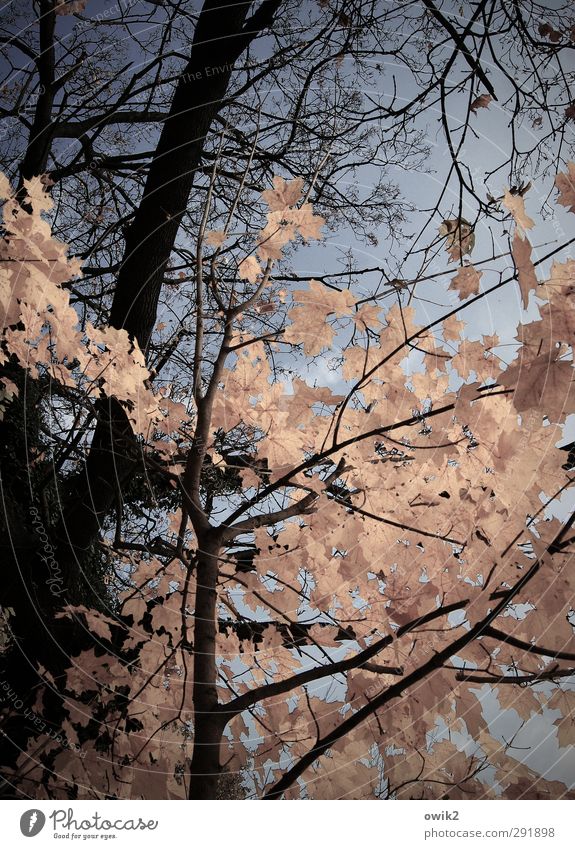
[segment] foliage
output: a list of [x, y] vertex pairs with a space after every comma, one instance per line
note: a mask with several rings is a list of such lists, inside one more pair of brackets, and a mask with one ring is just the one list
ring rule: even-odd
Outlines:
[[541, 727], [561, 756], [573, 740], [573, 441], [574, 264], [567, 235], [575, 208], [570, 65], [575, 23], [569, 3], [542, 6], [535, 0], [389, 4], [374, 0], [188, 0], [166, 4], [141, 0], [100, 8], [95, 1], [41, 0], [7, 9], [0, 30], [7, 60], [0, 70], [0, 191], [3, 201], [0, 275], [3, 339], [0, 354], [1, 449], [0, 796], [40, 798], [557, 798], [574, 793], [564, 772], [544, 771], [529, 740]]
[[[557, 706], [559, 743], [570, 742], [570, 693], [559, 682], [573, 673], [569, 521], [545, 520], [541, 492], [554, 499], [570, 482], [554, 449], [573, 394], [574, 261], [554, 262], [548, 278], [538, 283], [531, 260], [523, 204], [505, 202], [516, 222], [512, 254], [524, 303], [536, 287], [542, 318], [522, 325], [516, 359], [504, 370], [493, 352], [497, 339], [469, 342], [458, 309], [422, 328], [415, 322], [413, 309], [400, 303], [385, 311], [376, 304], [359, 304], [350, 289], [335, 290], [312, 280], [309, 287], [279, 295], [272, 271], [287, 244], [299, 236], [318, 238], [322, 222], [302, 199], [303, 181], [277, 179], [261, 198], [269, 208], [266, 226], [254, 237], [251, 253], [238, 259], [239, 277], [226, 289], [213, 256], [205, 273], [220, 308], [204, 358], [189, 373], [202, 374], [201, 392], [189, 387], [186, 405], [157, 390], [126, 333], [90, 328], [81, 334], [64, 285], [78, 270], [43, 218], [49, 202], [38, 185], [27, 184], [28, 211], [4, 187], [3, 295], [5, 356], [17, 357], [32, 377], [48, 375], [89, 410], [97, 393], [115, 394], [127, 407], [140, 435], [142, 457], [180, 493], [180, 509], [156, 514], [157, 555], [110, 537], [123, 587], [116, 619], [77, 605], [56, 614], [83, 623], [97, 642], [73, 661], [63, 684], [65, 745], [51, 740], [44, 750], [53, 771], [42, 792], [50, 796], [93, 794], [93, 787], [115, 796], [180, 797], [185, 791], [185, 766], [192, 725], [198, 727], [198, 700], [217, 726], [216, 755], [228, 771], [245, 769], [263, 791], [298, 795], [300, 774], [310, 797], [492, 795], [495, 781], [508, 797], [566, 793], [519, 762], [492, 733], [481, 712], [477, 684], [491, 684], [501, 705], [525, 718]], [[311, 358], [337, 343], [344, 351], [336, 371], [342, 394], [277, 374], [273, 361], [291, 351]], [[438, 721], [475, 741], [472, 758], [449, 739], [428, 743]], [[408, 376], [400, 364], [409, 346], [425, 351], [425, 371]], [[252, 645], [233, 626], [262, 615], [267, 626]], [[476, 295], [461, 266], [450, 282], [464, 300]], [[235, 469], [229, 484], [207, 497], [206, 481]], [[17, 779], [22, 792], [32, 793], [41, 763]], [[571, 188], [559, 174], [560, 202], [569, 205]], [[232, 221], [220, 234], [205, 237], [220, 246], [231, 236]], [[329, 676], [339, 683], [326, 700], [321, 682]], [[465, 381], [457, 392], [449, 387], [454, 371]], [[550, 690], [513, 685], [552, 681]], [[112, 636], [120, 623], [124, 630], [120, 651]], [[16, 767], [29, 765], [35, 741]], [[277, 783], [272, 780], [281, 762], [288, 764]], [[17, 390], [6, 384], [5, 404]], [[524, 604], [528, 615], [510, 618]], [[495, 780], [481, 777], [488, 764]], [[191, 661], [206, 652], [203, 666]]]

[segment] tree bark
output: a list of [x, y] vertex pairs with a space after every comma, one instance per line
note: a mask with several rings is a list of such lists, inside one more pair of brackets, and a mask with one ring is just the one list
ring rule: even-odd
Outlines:
[[[240, 0], [205, 0], [197, 23], [189, 61], [178, 82], [171, 108], [150, 166], [144, 194], [126, 240], [125, 252], [109, 317], [112, 326], [125, 329], [146, 350], [156, 319], [157, 307], [166, 268], [189, 197], [211, 123], [221, 109], [235, 61], [262, 29], [270, 25], [281, 0], [265, 0], [248, 20], [247, 14], [251, 4]], [[16, 537], [26, 535], [22, 528], [7, 528], [9, 602], [15, 610], [13, 644], [1, 660], [5, 679], [18, 694], [29, 693], [32, 700], [39, 684], [37, 668], [40, 663], [58, 682], [71, 658], [87, 648], [88, 634], [80, 628], [60, 627], [53, 614], [64, 605], [78, 603], [73, 587], [86, 578], [81, 567], [90, 549], [137, 459], [137, 443], [122, 405], [113, 398], [100, 401], [99, 418], [84, 471], [65, 500], [57, 527], [48, 530], [65, 592], [56, 596], [41, 577], [42, 545], [32, 537], [20, 543]], [[195, 747], [193, 764], [199, 780], [193, 782], [198, 798], [216, 792], [222, 721], [212, 710], [216, 702], [215, 621], [217, 562], [210, 552], [214, 541], [208, 540], [201, 570], [207, 587], [199, 592], [198, 641], [210, 649], [197, 659], [198, 686], [194, 694], [198, 738], [206, 744]], [[43, 85], [26, 154], [21, 165], [21, 181], [42, 173], [46, 168], [50, 147], [54, 65], [54, 0], [43, 0], [41, 7], [41, 32], [42, 56], [38, 63]], [[15, 716], [0, 744], [0, 764], [11, 764], [38, 730]], [[55, 692], [45, 706], [56, 725], [61, 722], [62, 700]], [[30, 490], [30, 504], [21, 504], [21, 512], [32, 506], [36, 494]]]
[[216, 652], [217, 623], [216, 618], [217, 588], [220, 542], [211, 530], [198, 538], [198, 549], [197, 580], [194, 631], [194, 665], [193, 688], [194, 723], [194, 746], [190, 772], [189, 799], [215, 799], [221, 770], [220, 759], [220, 745], [225, 724], [225, 718], [218, 710]]
[[179, 79], [169, 114], [164, 124], [158, 145], [150, 167], [142, 199], [126, 238], [125, 252], [119, 275], [109, 322], [115, 327], [124, 328], [137, 339], [143, 351], [147, 348], [155, 321], [158, 301], [166, 269], [181, 221], [186, 210], [196, 171], [200, 165], [206, 138], [213, 120], [221, 109], [235, 63], [243, 51], [264, 26], [270, 25], [279, 0], [266, 0], [255, 15], [246, 22], [249, 5], [245, 0], [206, 0], [201, 11], [193, 41], [190, 59]]
[[[146, 352], [156, 319], [158, 303], [166, 269], [192, 189], [195, 173], [201, 164], [202, 153], [212, 121], [222, 107], [235, 62], [253, 39], [271, 22], [282, 0], [266, 0], [250, 18], [246, 20], [250, 4], [239, 0], [206, 0], [201, 10], [193, 40], [190, 59], [179, 79], [169, 113], [150, 167], [142, 199], [126, 238], [125, 250], [110, 313], [110, 324], [117, 328], [125, 328]], [[127, 417], [121, 405], [113, 399], [102, 407], [89, 458], [79, 486], [68, 503], [58, 532], [60, 556], [72, 568], [95, 538], [124, 482], [133, 469], [135, 443]]]
[[52, 138], [52, 113], [54, 97], [55, 50], [54, 41], [56, 18], [54, 7], [54, 0], [41, 0], [39, 16], [39, 40], [40, 50], [37, 61], [38, 75], [40, 87], [27, 147], [20, 169], [20, 190], [24, 179], [30, 179], [43, 173], [46, 169]]

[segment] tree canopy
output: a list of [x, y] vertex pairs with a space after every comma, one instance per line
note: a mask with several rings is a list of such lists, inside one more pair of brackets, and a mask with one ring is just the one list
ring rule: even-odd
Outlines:
[[574, 452], [568, 416], [574, 409], [575, 265], [569, 251], [575, 200], [571, 93], [575, 19], [568, 6], [518, 2], [388, 4], [351, 0], [175, 3], [41, 1], [13, 12], [0, 37], [6, 49], [0, 191], [3, 201], [1, 297], [4, 330], [0, 364], [3, 528], [0, 764], [3, 797], [62, 798], [560, 798], [573, 795], [574, 775], [542, 766], [516, 742], [538, 722], [559, 753], [571, 744], [575, 662], [572, 561]]

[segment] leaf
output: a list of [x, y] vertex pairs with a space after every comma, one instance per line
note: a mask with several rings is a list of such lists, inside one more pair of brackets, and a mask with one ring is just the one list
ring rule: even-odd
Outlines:
[[551, 43], [558, 43], [561, 39], [561, 32], [555, 29], [554, 27], [547, 23], [543, 23], [539, 25], [538, 30], [539, 34], [543, 37], [547, 37]]
[[442, 322], [443, 334], [443, 338], [447, 341], [458, 341], [465, 326], [465, 322], [458, 319], [455, 314]]
[[451, 362], [452, 365], [463, 379], [467, 380], [473, 370], [482, 382], [491, 375], [493, 368], [493, 364], [485, 358], [485, 349], [483, 343], [477, 342], [471, 342], [466, 339], [461, 342], [457, 353], [452, 357]]
[[255, 256], [250, 255], [240, 262], [238, 269], [241, 278], [246, 279], [251, 283], [255, 283], [258, 277], [262, 273], [262, 269]]
[[575, 738], [575, 717], [571, 715], [566, 715], [555, 720], [554, 724], [557, 728], [558, 746], [572, 749]]
[[[67, 257], [67, 246], [53, 237], [48, 223], [40, 215], [54, 206], [40, 178], [23, 181], [31, 209], [24, 209], [15, 198], [7, 198], [2, 209], [6, 236], [0, 241], [0, 258], [5, 260], [0, 279], [0, 303], [3, 315], [5, 349], [36, 375], [41, 365], [52, 378], [63, 385], [82, 389], [88, 397], [99, 396], [102, 391], [126, 403], [128, 416], [138, 434], [148, 433], [153, 424], [163, 418], [156, 399], [145, 383], [151, 377], [138, 344], [129, 338], [127, 331], [104, 327], [96, 329], [87, 321], [84, 330], [80, 329], [78, 316], [71, 304], [67, 283], [81, 271], [78, 260]], [[77, 368], [70, 368], [71, 363], [78, 363]]]
[[491, 335], [482, 335], [482, 342], [485, 349], [488, 350], [500, 346], [500, 337], [496, 334]]
[[556, 354], [544, 353], [532, 360], [524, 359], [521, 355], [518, 363], [510, 366], [499, 376], [498, 380], [503, 386], [514, 388], [513, 403], [518, 412], [534, 409], [539, 410], [553, 422], [562, 421], [572, 410], [575, 397], [574, 370], [571, 363], [557, 359]]
[[562, 715], [555, 720], [554, 724], [557, 728], [557, 734], [560, 747], [573, 746], [575, 727], [575, 691], [557, 687], [546, 705], [547, 708], [560, 711]]
[[310, 203], [304, 204], [294, 212], [291, 218], [301, 235], [305, 239], [319, 239], [321, 236], [321, 228], [325, 223], [325, 219], [318, 215], [313, 214], [313, 209]]
[[206, 231], [205, 238], [207, 243], [215, 247], [221, 247], [226, 240], [227, 236], [225, 230], [219, 230], [215, 231], [209, 230], [211, 231]]
[[288, 315], [292, 323], [284, 330], [283, 340], [294, 344], [303, 344], [304, 352], [313, 357], [323, 349], [331, 346], [336, 331], [326, 322], [326, 317], [319, 311], [315, 312], [307, 307], [297, 307], [291, 310]]
[[381, 308], [376, 305], [372, 305], [364, 304], [353, 316], [353, 321], [359, 329], [363, 329], [366, 327], [370, 327], [374, 329], [381, 327]]
[[464, 254], [471, 254], [475, 244], [475, 235], [471, 226], [465, 219], [445, 219], [439, 227], [439, 236], [446, 237], [445, 244], [445, 248], [452, 260], [461, 260]]
[[305, 354], [316, 355], [325, 347], [331, 346], [335, 333], [334, 329], [327, 323], [327, 317], [333, 314], [337, 316], [350, 315], [356, 300], [349, 290], [336, 291], [327, 287], [315, 280], [310, 280], [309, 290], [296, 290], [293, 294], [293, 299], [304, 305], [290, 310], [288, 315], [292, 323], [284, 332], [283, 340], [296, 344], [303, 343]]
[[87, 0], [56, 0], [55, 10], [54, 10], [57, 15], [63, 16], [78, 13], [84, 11], [86, 6]]
[[458, 269], [457, 273], [452, 279], [449, 288], [451, 290], [457, 291], [459, 296], [459, 300], [463, 300], [478, 293], [482, 272], [478, 272], [473, 266], [463, 266]]
[[326, 316], [333, 313], [339, 316], [350, 315], [355, 302], [355, 298], [349, 289], [335, 290], [324, 285], [320, 282], [316, 280], [311, 280], [309, 284], [309, 289], [305, 290], [295, 290], [293, 294], [293, 299], [299, 303], [304, 304]]
[[293, 206], [302, 198], [303, 178], [297, 178], [293, 179], [288, 182], [280, 176], [275, 176], [272, 181], [274, 188], [265, 190], [261, 196], [268, 205], [271, 212], [280, 211]]
[[296, 237], [295, 226], [280, 212], [274, 212], [268, 215], [268, 222], [259, 235], [257, 250], [258, 255], [264, 264], [270, 260], [278, 260], [282, 258], [283, 247]]
[[518, 282], [521, 292], [523, 309], [527, 309], [529, 302], [529, 293], [538, 287], [538, 282], [531, 256], [532, 247], [528, 240], [521, 238], [518, 233], [515, 233], [512, 244], [512, 254], [516, 266], [518, 278]]
[[534, 221], [525, 213], [525, 204], [523, 196], [518, 194], [512, 194], [507, 190], [505, 190], [503, 204], [511, 213], [516, 223], [524, 230], [531, 229], [534, 225]]
[[483, 94], [475, 98], [470, 107], [471, 111], [476, 114], [478, 109], [483, 108], [487, 108], [492, 100], [492, 96], [487, 94]]
[[10, 182], [4, 173], [0, 171], [0, 200], [4, 200], [12, 196], [12, 190]]
[[555, 180], [555, 184], [559, 192], [558, 203], [568, 208], [569, 212], [575, 212], [575, 163], [569, 161], [567, 173], [561, 173], [556, 176]]

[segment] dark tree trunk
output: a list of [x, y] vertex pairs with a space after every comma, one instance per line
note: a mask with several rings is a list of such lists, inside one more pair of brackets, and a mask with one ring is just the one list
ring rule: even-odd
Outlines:
[[[71, 659], [90, 646], [90, 635], [85, 628], [54, 618], [55, 612], [65, 604], [78, 603], [78, 585], [91, 578], [83, 573], [87, 555], [137, 459], [137, 443], [123, 408], [114, 398], [99, 403], [97, 426], [84, 471], [70, 494], [65, 494], [60, 521], [47, 531], [56, 564], [62, 577], [63, 592], [59, 595], [45, 579], [44, 546], [25, 518], [37, 495], [30, 487], [29, 496], [6, 512], [6, 575], [0, 595], [0, 602], [15, 609], [13, 640], [0, 665], [1, 680], [27, 705], [32, 704], [43, 681], [37, 669], [41, 664], [57, 685], [45, 688], [46, 721], [58, 728], [66, 712], [57, 690], [61, 678]], [[126, 329], [145, 352], [155, 323], [157, 307], [166, 268], [189, 197], [211, 123], [221, 109], [235, 62], [254, 37], [271, 23], [281, 0], [265, 0], [248, 20], [246, 15], [251, 4], [241, 0], [205, 0], [198, 20], [189, 61], [178, 82], [171, 108], [150, 166], [144, 194], [129, 231], [110, 316], [111, 325]], [[28, 147], [21, 168], [21, 182], [46, 170], [51, 141], [51, 113], [53, 105], [54, 25], [53, 0], [41, 0], [41, 30], [42, 56], [38, 62], [43, 89], [39, 98]], [[198, 744], [194, 754], [196, 772], [215, 776], [195, 783], [195, 793], [214, 794], [219, 766], [219, 744], [224, 727], [214, 712], [216, 673], [214, 653], [198, 662], [197, 723]], [[10, 717], [0, 740], [0, 765], [11, 767], [29, 740], [42, 734], [17, 713]], [[215, 646], [215, 590], [218, 563], [207, 554], [203, 568], [209, 574], [210, 590], [200, 594], [199, 640]], [[17, 793], [9, 781], [0, 791], [0, 795], [11, 797]]]
[[190, 772], [189, 799], [215, 799], [221, 770], [220, 759], [220, 745], [225, 724], [225, 716], [218, 712], [216, 649], [217, 623], [216, 619], [217, 589], [219, 566], [218, 555], [220, 547], [219, 541], [209, 532], [198, 537], [198, 554], [196, 600], [194, 616], [194, 666], [193, 689], [194, 725], [194, 746]]
[[41, 0], [39, 12], [39, 40], [40, 50], [37, 61], [39, 84], [39, 94], [35, 109], [26, 152], [20, 168], [20, 189], [24, 180], [42, 174], [46, 169], [52, 138], [52, 113], [55, 90], [54, 89], [55, 55], [54, 38], [56, 19], [54, 8], [54, 0]]
[[127, 235], [124, 258], [119, 274], [110, 316], [110, 323], [115, 327], [124, 328], [137, 339], [143, 351], [147, 348], [156, 318], [157, 305], [166, 269], [190, 195], [196, 170], [200, 165], [205, 141], [213, 119], [221, 109], [235, 62], [250, 41], [243, 29], [250, 3], [225, 0], [205, 0], [194, 35], [190, 59], [179, 79], [168, 117], [165, 121], [149, 171], [142, 199]]
[[[151, 163], [142, 199], [127, 235], [124, 255], [111, 308], [110, 325], [126, 329], [145, 352], [156, 320], [157, 308], [166, 269], [190, 195], [196, 170], [200, 165], [205, 141], [214, 117], [221, 110], [235, 62], [251, 41], [263, 28], [270, 25], [281, 0], [266, 0], [252, 17], [246, 20], [250, 4], [239, 0], [205, 0], [194, 35], [190, 59], [178, 82], [168, 117], [164, 124], [158, 145]], [[80, 485], [66, 507], [58, 534], [60, 557], [74, 567], [74, 563], [92, 543], [134, 466], [135, 440], [130, 438], [131, 428], [121, 405], [112, 400], [103, 411], [96, 429], [91, 452]]]

